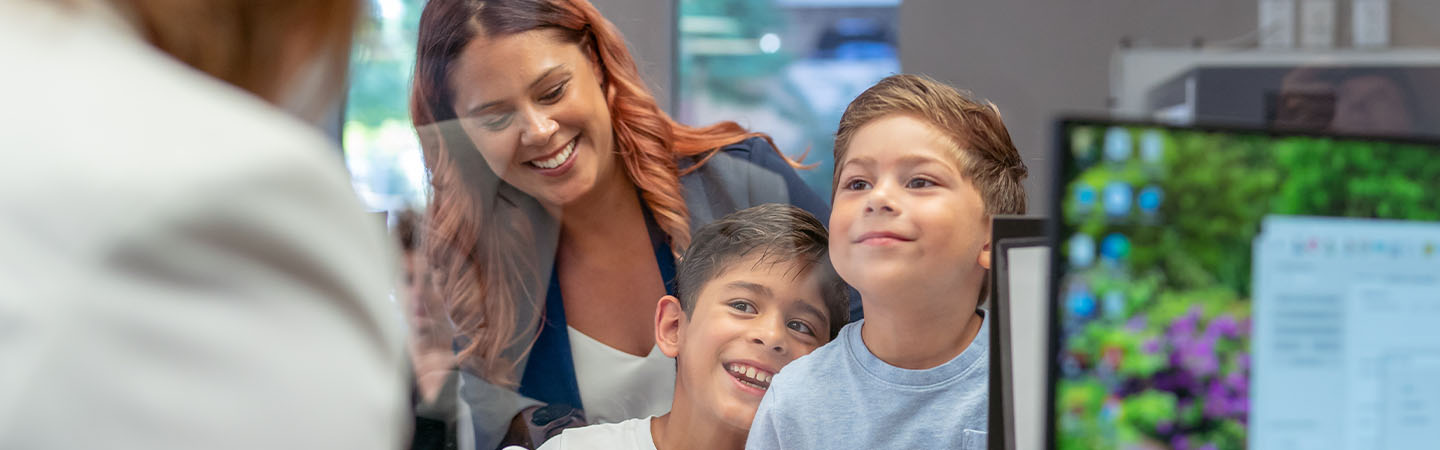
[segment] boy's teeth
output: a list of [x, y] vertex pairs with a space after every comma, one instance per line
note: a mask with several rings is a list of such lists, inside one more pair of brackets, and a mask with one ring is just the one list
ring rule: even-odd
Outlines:
[[[750, 379], [758, 381], [767, 385], [773, 377], [773, 374], [757, 368], [736, 363], [727, 366], [727, 370], [737, 375], [743, 376]], [[764, 386], [742, 379], [741, 382], [762, 389], [767, 389], [769, 386]]]

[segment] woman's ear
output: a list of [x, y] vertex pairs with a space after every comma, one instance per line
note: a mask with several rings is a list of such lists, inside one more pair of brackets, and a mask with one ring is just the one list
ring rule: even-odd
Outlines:
[[661, 298], [657, 304], [655, 316], [655, 338], [657, 345], [666, 356], [673, 358], [677, 357], [683, 340], [684, 330], [688, 320], [678, 298], [667, 294]]

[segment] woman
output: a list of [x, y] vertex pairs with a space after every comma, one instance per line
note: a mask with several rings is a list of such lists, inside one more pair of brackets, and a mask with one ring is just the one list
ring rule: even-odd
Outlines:
[[0, 268], [0, 448], [231, 449], [394, 449], [406, 435], [400, 328], [388, 295], [394, 275], [382, 229], [355, 197], [333, 143], [301, 119], [314, 118], [336, 101], [359, 5], [355, 0], [290, 1], [224, 0], [21, 0], [0, 2], [0, 56], [10, 68], [1, 78], [0, 147]]
[[592, 423], [663, 413], [673, 394], [674, 363], [654, 348], [652, 322], [656, 300], [670, 292], [676, 253], [688, 245], [691, 231], [709, 220], [757, 203], [790, 202], [828, 218], [828, 206], [798, 179], [790, 162], [763, 136], [727, 122], [696, 129], [676, 123], [657, 107], [615, 27], [584, 0], [434, 0], [427, 5], [421, 19], [412, 112], [432, 177], [431, 234], [426, 242], [463, 345], [459, 357], [484, 379], [466, 381], [466, 396], [473, 407], [480, 448], [496, 443], [507, 424], [544, 423], [548, 417], [520, 420], [541, 403], [581, 407]]

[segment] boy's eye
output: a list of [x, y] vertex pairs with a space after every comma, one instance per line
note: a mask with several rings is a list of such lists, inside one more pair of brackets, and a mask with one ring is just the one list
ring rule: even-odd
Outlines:
[[740, 300], [736, 300], [729, 303], [729, 306], [733, 308], [743, 312], [752, 314], [758, 312], [753, 305], [746, 301]]
[[542, 95], [539, 99], [540, 102], [548, 104], [558, 101], [565, 92], [567, 84], [565, 83], [561, 83]]
[[935, 186], [938, 184], [928, 179], [922, 178], [913, 178], [907, 182], [906, 187], [908, 188], [917, 189]]
[[793, 330], [809, 335], [814, 336], [815, 334], [809, 325], [802, 321], [797, 320], [793, 320], [787, 323], [787, 327]]
[[844, 188], [848, 190], [861, 190], [868, 189], [871, 185], [866, 181], [858, 179], [855, 179], [850, 181], [846, 182]]

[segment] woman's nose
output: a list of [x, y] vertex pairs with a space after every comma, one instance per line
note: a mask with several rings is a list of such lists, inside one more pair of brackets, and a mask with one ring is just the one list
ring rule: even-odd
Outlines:
[[535, 109], [531, 109], [524, 116], [524, 128], [521, 135], [521, 144], [525, 146], [542, 146], [548, 143], [558, 129], [558, 123], [547, 114]]

